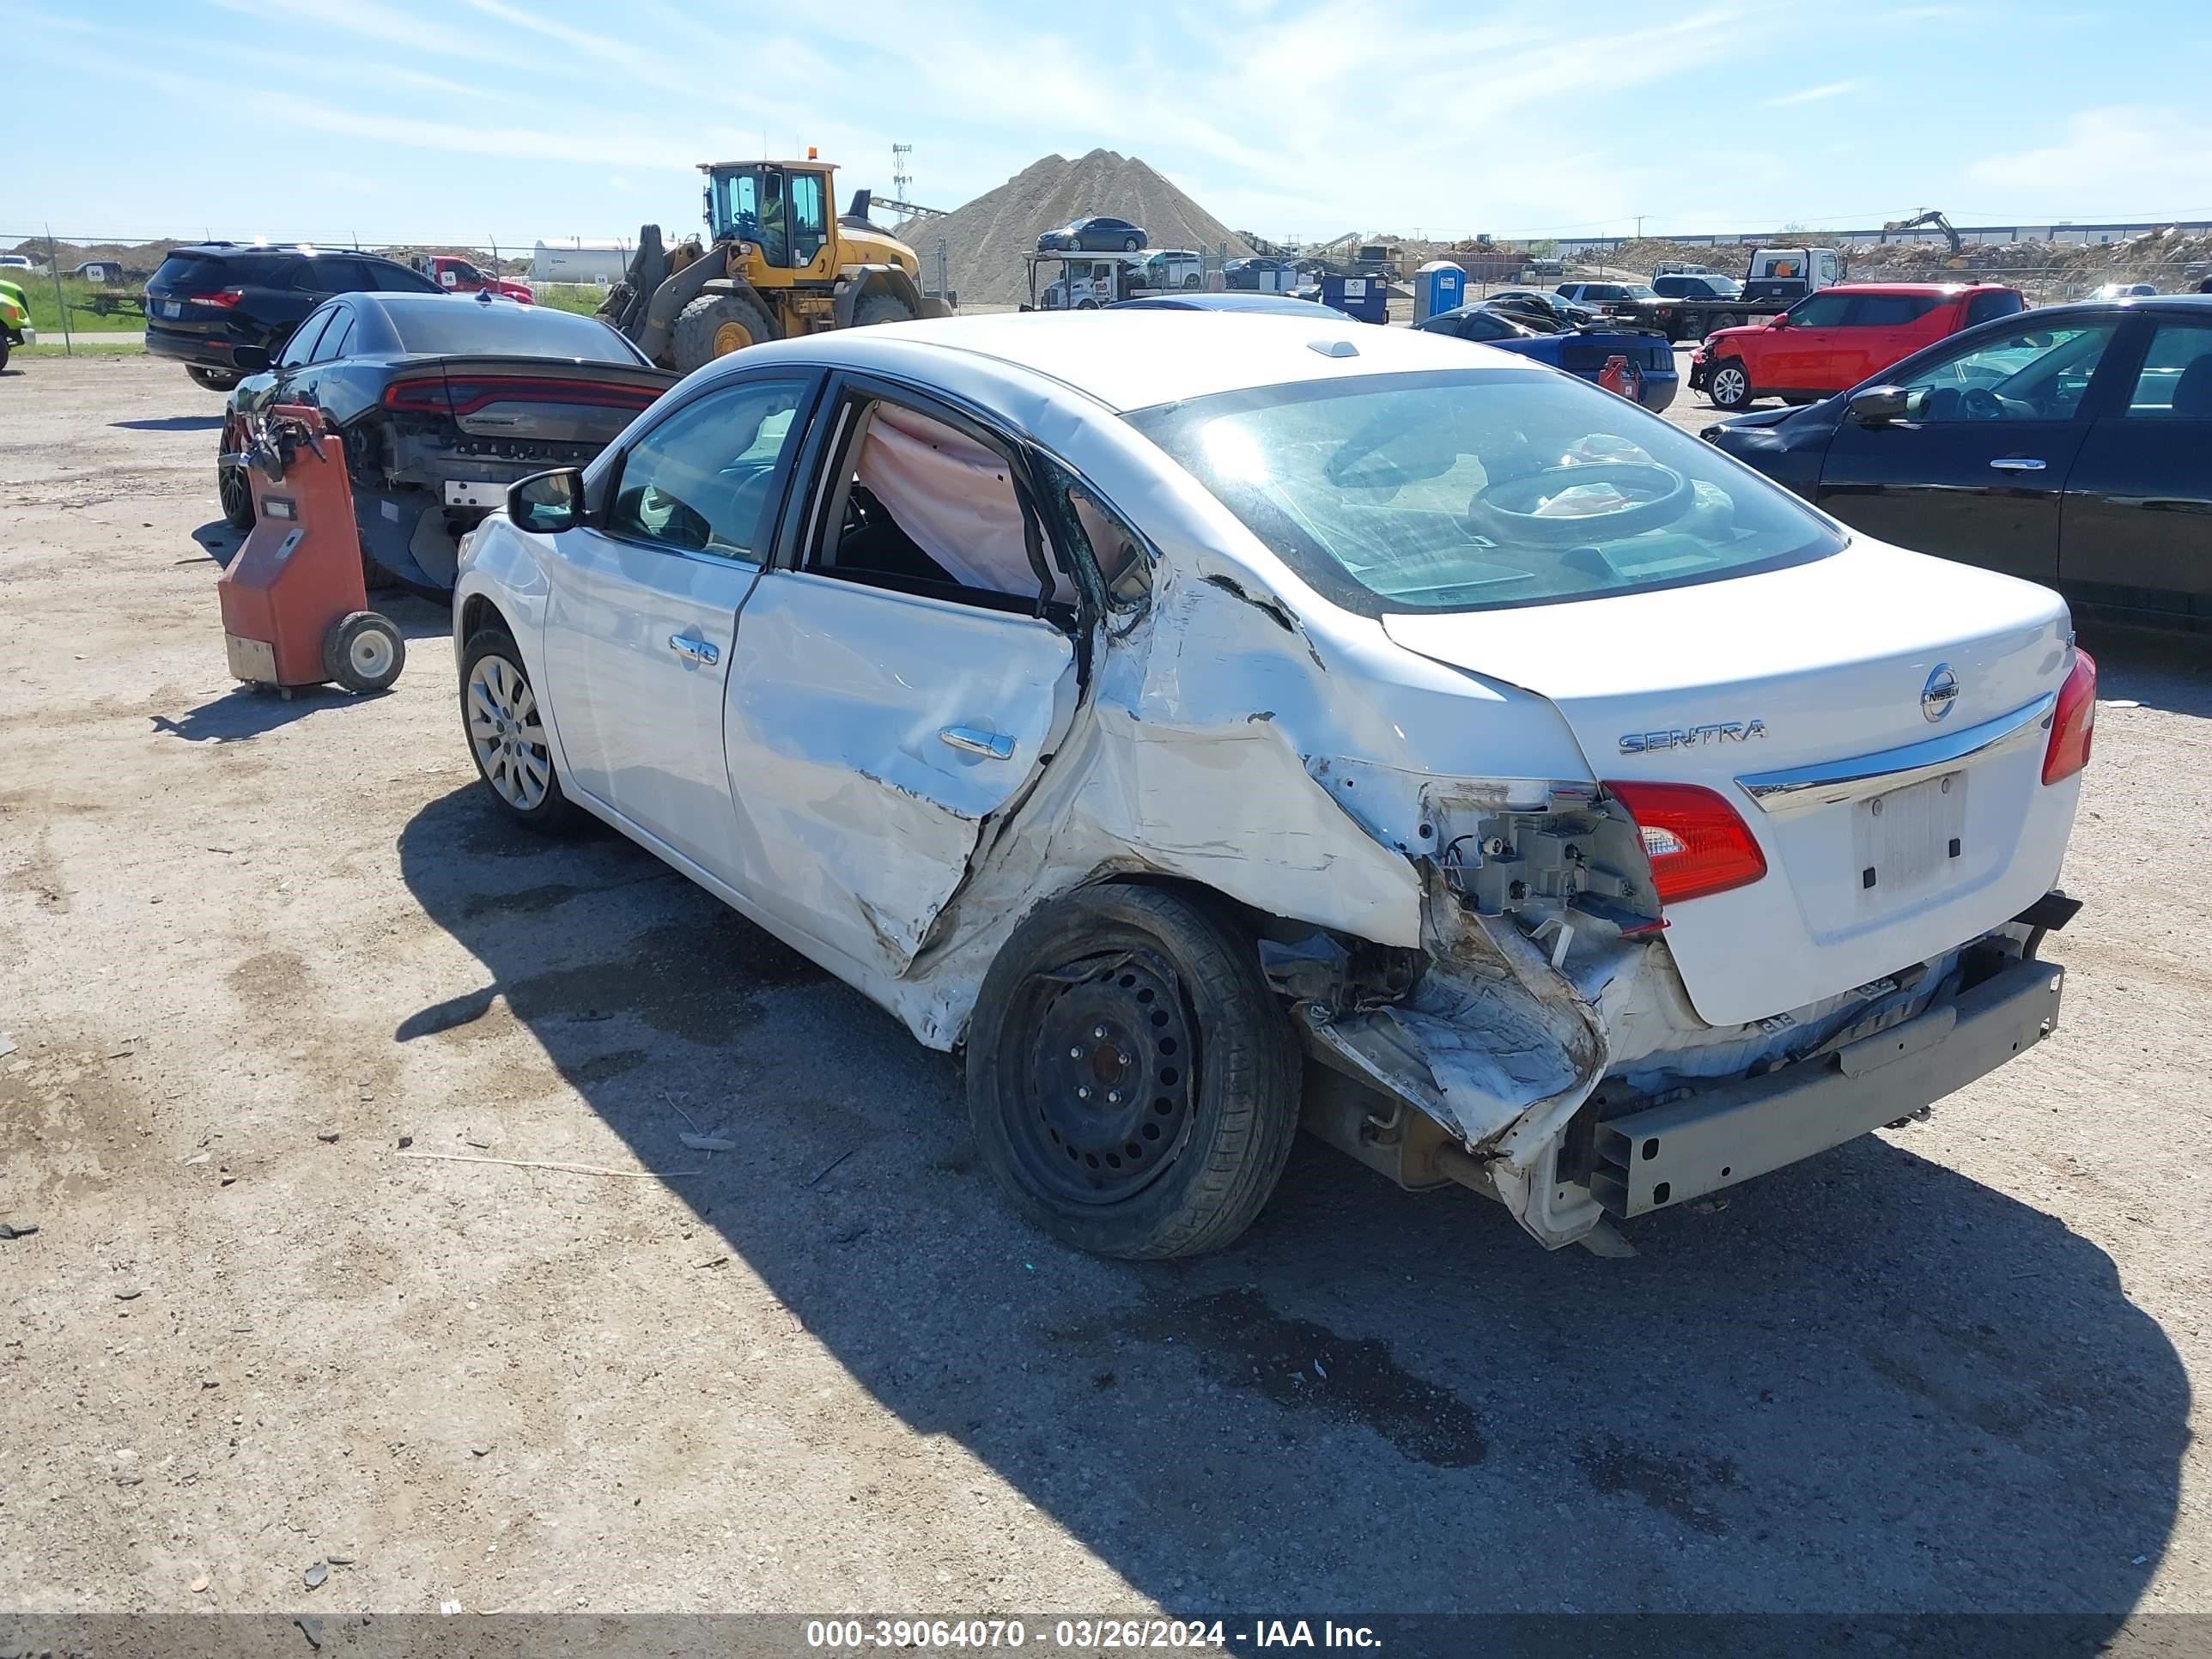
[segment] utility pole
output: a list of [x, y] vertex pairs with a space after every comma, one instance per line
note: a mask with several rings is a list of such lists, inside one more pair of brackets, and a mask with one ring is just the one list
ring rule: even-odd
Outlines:
[[1643, 228], [1644, 219], [1647, 216], [1638, 215], [1635, 218], [1637, 240], [1640, 241], [1643, 238]]
[[895, 198], [903, 202], [910, 202], [914, 199], [911, 189], [912, 173], [907, 158], [912, 155], [915, 147], [910, 143], [894, 143], [891, 146], [892, 158], [891, 179]]

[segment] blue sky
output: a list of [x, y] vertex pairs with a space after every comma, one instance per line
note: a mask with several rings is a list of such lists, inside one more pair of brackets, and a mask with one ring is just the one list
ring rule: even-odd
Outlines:
[[0, 198], [0, 234], [171, 235], [473, 241], [630, 235], [643, 220], [689, 228], [699, 216], [696, 162], [816, 144], [851, 185], [890, 189], [890, 144], [911, 143], [916, 199], [957, 206], [1045, 154], [1105, 147], [1142, 155], [1233, 227], [1320, 240], [1349, 229], [1496, 235], [1615, 232], [1859, 224], [1936, 206], [1961, 223], [2212, 216], [2212, 9], [2197, 0], [2136, 0], [2107, 13], [2045, 0], [1714, 0], [1437, 4], [1251, 0], [1087, 5], [962, 0], [761, 6], [708, 0], [0, 0], [7, 73], [0, 126], [15, 161]]

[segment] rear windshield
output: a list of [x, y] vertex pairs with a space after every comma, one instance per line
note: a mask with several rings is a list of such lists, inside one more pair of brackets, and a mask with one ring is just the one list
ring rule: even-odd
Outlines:
[[485, 355], [540, 356], [634, 366], [641, 362], [638, 354], [609, 328], [596, 319], [545, 307], [526, 307], [507, 300], [487, 302], [456, 295], [408, 305], [392, 304], [386, 310], [407, 352], [429, 355]]
[[269, 258], [253, 256], [228, 258], [181, 252], [170, 254], [161, 264], [148, 285], [166, 289], [194, 292], [219, 290], [222, 288], [267, 283]]
[[1790, 495], [1678, 428], [1588, 382], [1550, 373], [1481, 370], [1368, 377], [1254, 389], [1133, 412], [1126, 417], [1182, 465], [1298, 574], [1335, 603], [1364, 614], [1500, 608], [1711, 581], [1827, 556], [1845, 538]]

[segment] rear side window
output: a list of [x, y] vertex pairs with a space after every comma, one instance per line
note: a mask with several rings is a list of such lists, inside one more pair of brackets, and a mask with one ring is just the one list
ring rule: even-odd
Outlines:
[[1938, 296], [1871, 294], [1856, 296], [1847, 320], [1851, 326], [1893, 327], [1905, 325], [1923, 317], [1940, 303]]
[[2010, 291], [1979, 293], [1970, 299], [1962, 326], [1970, 327], [1980, 323], [2019, 313], [2025, 309], [2025, 301], [2020, 294]]
[[333, 293], [360, 291], [374, 287], [367, 262], [359, 259], [331, 255], [303, 256], [291, 286], [307, 292]]
[[614, 331], [596, 319], [545, 307], [526, 307], [507, 301], [483, 301], [467, 297], [442, 297], [417, 303], [393, 301], [386, 308], [406, 352], [438, 356], [482, 355], [552, 357], [629, 366], [639, 364], [639, 356]]
[[378, 291], [410, 293], [443, 292], [441, 285], [423, 275], [392, 262], [371, 261], [364, 262]]
[[2212, 325], [2163, 322], [2154, 333], [2129, 401], [2128, 414], [2130, 417], [2176, 418], [2212, 422]]
[[202, 255], [174, 252], [161, 264], [149, 286], [172, 292], [191, 293], [212, 292], [239, 284], [240, 277], [235, 267], [241, 263]]

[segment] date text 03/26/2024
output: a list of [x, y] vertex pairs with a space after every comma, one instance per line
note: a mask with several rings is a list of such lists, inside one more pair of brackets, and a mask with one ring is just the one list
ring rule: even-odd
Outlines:
[[1241, 1648], [1304, 1649], [1376, 1649], [1382, 1644], [1371, 1627], [1324, 1620], [1246, 1620], [1235, 1622], [1250, 1627], [1230, 1630], [1224, 1620], [1076, 1618], [1031, 1622], [1019, 1619], [912, 1620], [854, 1619], [809, 1620], [805, 1629], [807, 1647], [835, 1653], [894, 1650], [1022, 1649], [1033, 1644], [1050, 1650], [1086, 1652], [1143, 1650], [1221, 1650], [1232, 1641]]

